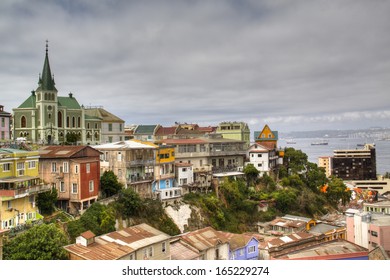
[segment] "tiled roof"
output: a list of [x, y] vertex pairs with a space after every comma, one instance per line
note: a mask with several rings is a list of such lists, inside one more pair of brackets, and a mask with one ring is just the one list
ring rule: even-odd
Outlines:
[[176, 131], [177, 127], [162, 127], [162, 126], [157, 130], [155, 135], [157, 136], [174, 135]]
[[100, 119], [104, 121], [102, 122], [123, 122], [125, 121], [102, 108], [88, 108], [86, 109], [85, 110], [86, 114], [90, 116], [91, 117], [99, 118]]
[[73, 244], [63, 247], [68, 251], [84, 259], [91, 260], [104, 260], [119, 259], [139, 249], [170, 239], [170, 236], [144, 223], [130, 227], [103, 235], [95, 237], [95, 242], [87, 246], [84, 246], [80, 244]]
[[170, 244], [171, 259], [174, 260], [191, 260], [198, 259], [200, 255], [198, 251], [195, 249], [193, 249], [188, 246], [184, 243], [180, 241], [177, 241]]
[[40, 158], [69, 158], [73, 156], [77, 153], [84, 149], [91, 149], [97, 153], [98, 155], [100, 152], [89, 146], [44, 146], [39, 149]]
[[220, 232], [229, 242], [229, 246], [232, 251], [233, 249], [233, 251], [244, 247], [253, 239], [257, 240], [254, 236], [246, 234], [238, 234], [227, 232]]
[[214, 247], [219, 244], [228, 243], [228, 241], [226, 237], [222, 234], [211, 227], [208, 227], [194, 231], [186, 233], [180, 236], [181, 239], [186, 242], [193, 247], [200, 251], [203, 251]]

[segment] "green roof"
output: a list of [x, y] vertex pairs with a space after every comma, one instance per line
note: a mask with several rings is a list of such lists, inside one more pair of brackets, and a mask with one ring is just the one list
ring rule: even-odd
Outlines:
[[17, 108], [35, 108], [36, 106], [36, 98], [35, 94], [31, 95]]
[[97, 116], [92, 116], [85, 114], [85, 119], [88, 120], [99, 120], [99, 121], [103, 118], [95, 117]]
[[56, 87], [55, 89], [55, 84], [54, 79], [51, 73], [48, 55], [48, 46], [46, 42], [46, 52], [43, 69], [42, 72], [42, 76], [40, 76], [38, 84], [39, 84], [37, 91], [43, 90], [57, 91]]
[[58, 101], [58, 105], [61, 106], [65, 107], [69, 109], [81, 109], [81, 108], [77, 100], [73, 97], [61, 97], [59, 96], [57, 97]]
[[138, 125], [135, 131], [134, 130], [134, 134], [153, 134], [155, 129], [158, 126], [156, 125]]

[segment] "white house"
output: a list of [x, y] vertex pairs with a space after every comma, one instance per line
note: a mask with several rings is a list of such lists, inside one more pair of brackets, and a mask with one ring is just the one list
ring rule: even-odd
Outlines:
[[247, 151], [247, 159], [250, 161], [246, 163], [249, 164], [253, 164], [255, 168], [259, 171], [259, 176], [261, 176], [264, 174], [268, 174], [270, 170], [270, 150], [267, 148], [257, 143], [250, 146]]

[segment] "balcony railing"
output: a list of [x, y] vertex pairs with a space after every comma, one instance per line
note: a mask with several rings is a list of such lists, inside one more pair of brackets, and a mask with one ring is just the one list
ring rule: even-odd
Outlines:
[[127, 180], [128, 183], [136, 183], [146, 181], [152, 181], [154, 179], [154, 175], [146, 175], [142, 176], [132, 175], [128, 177]]
[[133, 160], [126, 163], [127, 167], [136, 166], [150, 166], [155, 164], [155, 162], [156, 161], [148, 159], [150, 160]]
[[47, 184], [40, 184], [42, 185], [37, 185], [23, 188], [11, 189], [1, 189], [0, 192], [0, 197], [3, 196], [18, 198], [24, 197], [43, 192], [51, 190], [51, 186]]

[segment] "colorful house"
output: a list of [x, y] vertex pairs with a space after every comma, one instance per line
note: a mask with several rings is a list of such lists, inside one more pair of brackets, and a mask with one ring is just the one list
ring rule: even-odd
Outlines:
[[259, 260], [259, 252], [258, 250], [259, 242], [253, 235], [245, 234], [237, 234], [226, 232], [221, 232], [221, 234], [225, 236], [229, 243], [229, 260]]
[[24, 224], [29, 221], [33, 221], [41, 218], [36, 205], [35, 200], [37, 194], [50, 190], [52, 186], [43, 183], [39, 176], [39, 155], [38, 151], [29, 151], [13, 149], [0, 149], [0, 229], [9, 229]]
[[254, 138], [255, 142], [270, 149], [276, 149], [277, 147], [278, 135], [278, 131], [272, 131], [268, 125], [265, 125], [263, 129], [260, 131], [255, 131], [254, 134]]
[[58, 194], [58, 207], [73, 214], [78, 214], [82, 213], [93, 203], [97, 200], [100, 187], [100, 159], [99, 161], [100, 152], [89, 146], [46, 146], [39, 149], [40, 157], [40, 174], [42, 179], [53, 187], [57, 188]]
[[174, 146], [169, 146], [164, 145], [160, 146], [156, 146], [155, 155], [154, 180], [152, 184], [152, 191], [157, 194], [157, 198], [163, 201], [174, 200], [182, 196], [181, 187], [175, 186], [175, 151]]
[[95, 237], [95, 234], [90, 231], [85, 232], [76, 238], [76, 243], [63, 247], [69, 254], [70, 260], [170, 260], [170, 236], [146, 224], [141, 224], [134, 226]]

